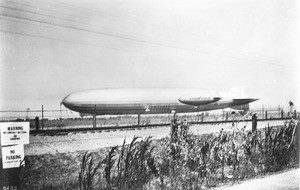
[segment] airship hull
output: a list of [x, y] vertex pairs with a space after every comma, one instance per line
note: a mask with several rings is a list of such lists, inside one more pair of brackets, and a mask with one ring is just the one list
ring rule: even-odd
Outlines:
[[[212, 91], [207, 91], [196, 89], [101, 89], [89, 90], [71, 94], [66, 97], [62, 102], [65, 106], [71, 110], [86, 114], [99, 115], [112, 115], [135, 114], [159, 114], [175, 112], [178, 113], [197, 112], [213, 110], [246, 104], [256, 100], [247, 98], [239, 99], [234, 99], [226, 97], [219, 98], [219, 94]], [[181, 97], [187, 97], [191, 99], [184, 99]], [[195, 95], [192, 98], [189, 94]], [[199, 100], [198, 103], [194, 101]]]

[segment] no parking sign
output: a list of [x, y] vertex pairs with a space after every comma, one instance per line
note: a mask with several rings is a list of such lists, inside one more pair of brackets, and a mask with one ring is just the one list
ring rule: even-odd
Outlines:
[[24, 146], [22, 145], [11, 145], [13, 146], [8, 146], [2, 147], [2, 165], [3, 169], [11, 168], [20, 167], [21, 163], [23, 164], [24, 166], [24, 162], [22, 163], [22, 162], [24, 159]]
[[24, 158], [24, 144], [29, 144], [29, 122], [4, 122], [0, 124], [0, 133], [1, 151], [0, 157], [2, 161], [0, 165], [0, 189], [12, 190], [17, 190], [19, 187], [19, 166], [26, 164], [23, 162]]

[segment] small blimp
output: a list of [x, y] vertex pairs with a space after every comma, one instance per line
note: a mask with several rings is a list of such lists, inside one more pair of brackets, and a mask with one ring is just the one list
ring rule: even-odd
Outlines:
[[109, 89], [99, 89], [87, 90], [74, 93], [68, 95], [63, 99], [62, 104], [69, 109], [78, 112], [82, 115], [88, 114], [95, 115], [106, 115], [143, 114], [153, 114], [176, 113], [201, 112], [206, 111], [229, 108], [249, 110], [249, 103], [258, 100], [257, 98], [242, 97], [238, 96], [234, 97], [229, 93], [217, 93], [213, 91], [198, 89], [172, 88], [111, 88]]

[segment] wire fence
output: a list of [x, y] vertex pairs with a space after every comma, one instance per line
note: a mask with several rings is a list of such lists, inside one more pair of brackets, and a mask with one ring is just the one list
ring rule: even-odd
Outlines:
[[[11, 121], [29, 121], [32, 129], [57, 129], [73, 127], [89, 127], [93, 126], [93, 116], [87, 116], [81, 117], [78, 112], [74, 112], [66, 109], [56, 110], [31, 110], [27, 109], [26, 111], [19, 110], [7, 111], [0, 111], [0, 121], [4, 122]], [[291, 117], [298, 118], [297, 110], [293, 107], [289, 107], [265, 108], [263, 106], [259, 109], [253, 109], [245, 114], [237, 112], [225, 112], [221, 110], [207, 112], [185, 113], [177, 114], [177, 118], [182, 121], [182, 120], [186, 119], [190, 122], [201, 122], [224, 121], [233, 121], [231, 120], [241, 121], [251, 119], [253, 113], [256, 113], [258, 119], [268, 119], [291, 118]], [[164, 124], [169, 123], [173, 117], [173, 114], [155, 114], [141, 115], [139, 122], [137, 115], [111, 115], [97, 116], [96, 123], [98, 127], [123, 126], [157, 124]]]
[[37, 117], [46, 119], [50, 120], [65, 119], [76, 118], [80, 117], [78, 113], [70, 110], [65, 109], [63, 110], [29, 110], [25, 111], [21, 110], [12, 110], [0, 111], [0, 120], [4, 121], [19, 120], [27, 120], [34, 119]]

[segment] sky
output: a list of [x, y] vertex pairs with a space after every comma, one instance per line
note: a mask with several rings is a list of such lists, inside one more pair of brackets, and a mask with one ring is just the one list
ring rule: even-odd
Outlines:
[[226, 91], [235, 86], [246, 86], [250, 95], [261, 99], [252, 106], [286, 106], [289, 100], [293, 100], [296, 106], [300, 104], [298, 71], [299, 59], [297, 54], [298, 40], [297, 33], [299, 5], [296, 0], [187, 0], [183, 1], [175, 0], [91, 0], [87, 1], [61, 0], [0, 0], [0, 110], [13, 110], [40, 109], [42, 104], [47, 109], [59, 109], [59, 105], [63, 98], [70, 93], [86, 89], [120, 87], [199, 88]]

